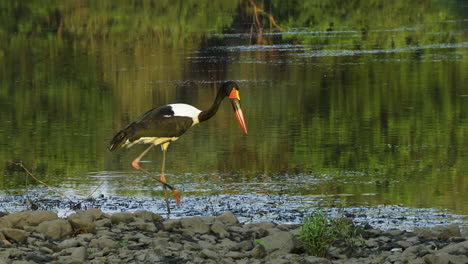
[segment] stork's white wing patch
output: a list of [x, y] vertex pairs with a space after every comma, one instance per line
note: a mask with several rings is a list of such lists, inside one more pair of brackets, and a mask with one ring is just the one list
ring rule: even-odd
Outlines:
[[193, 125], [197, 124], [199, 122], [198, 117], [198, 116], [201, 112], [202, 111], [190, 105], [186, 104], [171, 104], [168, 106], [171, 106], [174, 113], [174, 116], [187, 117], [192, 118], [193, 120]]

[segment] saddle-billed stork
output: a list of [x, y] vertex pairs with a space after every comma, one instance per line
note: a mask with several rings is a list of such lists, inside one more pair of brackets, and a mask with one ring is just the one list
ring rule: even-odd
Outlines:
[[[112, 151], [120, 147], [130, 147], [138, 143], [150, 144], [150, 146], [140, 154], [137, 158], [133, 160], [132, 165], [135, 169], [142, 171], [158, 181], [163, 185], [165, 192], [165, 198], [169, 214], [170, 209], [166, 191], [168, 187], [173, 193], [177, 206], [180, 206], [180, 195], [178, 190], [167, 183], [164, 175], [165, 165], [165, 153], [170, 143], [176, 140], [185, 133], [188, 129], [197, 124], [207, 120], [216, 114], [220, 104], [226, 96], [229, 98], [238, 121], [244, 133], [247, 134], [247, 130], [240, 104], [239, 87], [234, 81], [228, 81], [221, 84], [214, 101], [211, 107], [207, 111], [202, 111], [190, 105], [180, 103], [167, 105], [149, 110], [145, 113], [116, 133], [110, 142], [109, 149]], [[159, 179], [139, 166], [140, 161], [155, 145], [160, 145], [163, 153], [162, 162], [162, 171]]]

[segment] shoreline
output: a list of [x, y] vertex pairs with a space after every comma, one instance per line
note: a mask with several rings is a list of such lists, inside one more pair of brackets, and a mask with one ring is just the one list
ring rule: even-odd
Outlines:
[[[279, 224], [300, 224], [304, 216], [311, 214], [319, 208], [331, 216], [341, 214], [353, 220], [354, 224], [361, 225], [369, 224], [375, 228], [383, 230], [396, 229], [412, 231], [417, 227], [433, 227], [439, 225], [459, 224], [461, 229], [468, 229], [468, 216], [455, 214], [446, 209], [424, 208], [412, 208], [399, 205], [386, 205], [345, 207], [341, 206], [335, 207], [321, 206], [320, 202], [310, 201], [295, 197], [254, 194], [244, 195], [186, 196], [180, 208], [172, 204], [172, 218], [216, 216], [220, 212], [231, 211], [242, 223], [254, 223], [264, 221], [269, 221]], [[111, 214], [123, 211], [132, 212], [140, 210], [151, 211], [167, 218], [166, 207], [163, 199], [147, 197], [135, 197], [101, 196], [89, 199], [74, 197], [70, 200], [60, 197], [52, 198], [41, 194], [27, 196], [23, 194], [19, 195], [0, 196], [0, 211], [15, 212], [29, 210], [55, 211], [59, 217], [66, 217], [79, 209], [84, 210], [88, 208], [100, 208], [104, 213]]]
[[241, 223], [236, 215], [227, 210], [216, 216], [199, 216], [171, 219], [167, 219], [157, 214], [143, 210], [110, 214], [103, 213], [100, 209], [79, 210], [63, 218], [58, 217], [56, 213], [51, 211], [26, 211], [7, 214], [0, 217], [0, 263], [165, 263], [331, 263], [468, 263], [468, 230], [461, 230], [458, 224], [443, 226], [415, 228], [412, 232], [397, 229], [385, 230], [376, 229], [369, 225], [363, 226], [356, 225], [356, 230], [364, 239], [361, 245], [352, 249], [343, 245], [342, 241], [335, 242], [329, 249], [326, 258], [316, 257], [309, 254], [297, 238], [300, 228], [299, 224], [277, 224], [266, 221], [255, 223]]

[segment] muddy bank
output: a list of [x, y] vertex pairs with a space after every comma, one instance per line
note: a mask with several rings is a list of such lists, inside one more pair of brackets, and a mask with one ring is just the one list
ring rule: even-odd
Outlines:
[[306, 252], [297, 236], [300, 226], [296, 224], [277, 224], [266, 221], [255, 223], [241, 223], [237, 217], [229, 211], [213, 216], [167, 219], [157, 214], [142, 210], [131, 213], [125, 212], [110, 214], [103, 213], [100, 209], [79, 210], [65, 218], [58, 217], [54, 211], [26, 211], [7, 214], [0, 217], [0, 263], [237, 263], [468, 263], [468, 234], [459, 228], [458, 224], [428, 228], [417, 228], [412, 232], [394, 229], [383, 231], [369, 226], [355, 226], [364, 239], [361, 245], [351, 248], [347, 247], [339, 240], [329, 250], [326, 258], [315, 257]]

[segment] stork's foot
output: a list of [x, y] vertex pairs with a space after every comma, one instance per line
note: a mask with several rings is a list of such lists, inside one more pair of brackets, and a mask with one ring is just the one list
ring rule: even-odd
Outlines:
[[181, 201], [180, 197], [180, 193], [178, 189], [174, 189], [173, 191], [173, 195], [176, 202], [176, 204], [179, 208], [180, 207]]
[[138, 170], [142, 169], [141, 168], [139, 165], [140, 160], [139, 159], [135, 159], [132, 163], [132, 167], [133, 167]]
[[160, 177], [160, 181], [164, 183], [166, 183], [167, 182], [164, 174], [161, 174]]

